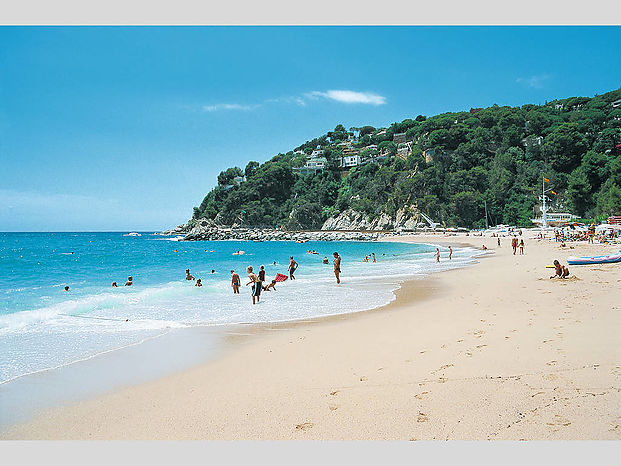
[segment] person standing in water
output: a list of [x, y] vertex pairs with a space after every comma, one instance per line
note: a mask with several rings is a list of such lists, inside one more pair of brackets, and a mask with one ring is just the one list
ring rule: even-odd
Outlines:
[[439, 248], [436, 248], [436, 252], [435, 254], [436, 258], [436, 262], [440, 263], [440, 255]]
[[340, 284], [340, 275], [341, 271], [340, 267], [341, 263], [341, 259], [340, 255], [336, 252], [333, 253], [334, 259], [334, 273], [336, 278], [337, 284]]
[[240, 278], [238, 274], [233, 270], [231, 270], [231, 278], [232, 282], [231, 282], [234, 294], [239, 294], [240, 280]]
[[259, 279], [257, 275], [253, 273], [253, 269], [250, 265], [247, 269], [248, 277], [250, 280], [246, 285], [252, 284], [252, 300], [254, 306], [256, 297], [257, 304], [259, 302], [261, 287]]
[[376, 258], [374, 253], [372, 253], [373, 263], [376, 263]]
[[186, 280], [190, 281], [195, 279], [195, 277], [190, 274], [190, 269], [186, 269]]
[[265, 280], [265, 273], [264, 266], [260, 266], [260, 270], [258, 274], [259, 284], [262, 289], [263, 287], [263, 283]]
[[452, 260], [452, 248], [449, 244], [448, 249], [449, 247], [449, 260]]
[[133, 281], [132, 276], [129, 276], [127, 281], [124, 286], [131, 286], [133, 285]]
[[297, 268], [299, 264], [294, 260], [293, 256], [290, 256], [289, 272], [289, 276], [291, 280], [295, 279], [294, 274], [294, 273]]

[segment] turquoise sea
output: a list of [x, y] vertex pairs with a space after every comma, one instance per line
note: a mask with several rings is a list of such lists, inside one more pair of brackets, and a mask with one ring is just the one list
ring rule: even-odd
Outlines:
[[[454, 247], [453, 259], [449, 262], [447, 248], [440, 248], [443, 256], [440, 264], [434, 263], [435, 246], [380, 242], [243, 242], [237, 241], [185, 242], [144, 232], [137, 236], [115, 233], [0, 233], [0, 353], [0, 384], [7, 383], [25, 375], [60, 367], [104, 353], [159, 337], [178, 328], [234, 324], [285, 321], [360, 311], [378, 307], [394, 299], [394, 290], [406, 279], [421, 276], [429, 272], [468, 265], [473, 262], [474, 250]], [[250, 264], [257, 270], [264, 264], [268, 283], [278, 272], [286, 274], [291, 254], [300, 265], [295, 280], [277, 284], [275, 292], [262, 292], [260, 305], [252, 305], [245, 269]], [[335, 250], [342, 256], [342, 284], [337, 287], [332, 270], [332, 254]], [[234, 295], [230, 286], [230, 269], [237, 271], [243, 280], [241, 294]], [[200, 288], [183, 278], [188, 267], [196, 278], [201, 278], [204, 286]], [[374, 252], [378, 262], [363, 262], [363, 257]], [[133, 287], [123, 287], [129, 274], [133, 277]], [[325, 255], [330, 261], [330, 266], [321, 263]], [[245, 251], [244, 255], [232, 255], [239, 250]], [[319, 254], [307, 254], [307, 250], [316, 250]], [[111, 287], [114, 280], [120, 288]]]

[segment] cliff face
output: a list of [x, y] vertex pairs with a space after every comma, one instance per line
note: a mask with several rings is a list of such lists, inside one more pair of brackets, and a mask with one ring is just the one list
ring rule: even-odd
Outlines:
[[392, 230], [402, 228], [402, 229], [411, 230], [415, 229], [419, 221], [418, 211], [411, 209], [400, 209], [393, 218], [386, 213], [382, 213], [372, 221], [366, 214], [348, 209], [336, 216], [329, 218], [322, 226], [321, 230], [358, 230], [375, 231]]

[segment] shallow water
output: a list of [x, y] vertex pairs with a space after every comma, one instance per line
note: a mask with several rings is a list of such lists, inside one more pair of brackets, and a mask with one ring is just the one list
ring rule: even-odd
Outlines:
[[[236, 241], [180, 242], [146, 233], [139, 237], [129, 237], [119, 233], [0, 233], [0, 240], [0, 341], [0, 383], [9, 382], [24, 375], [63, 366], [107, 352], [157, 338], [176, 328], [284, 321], [361, 311], [378, 307], [394, 299], [394, 291], [403, 280], [446, 268], [471, 264], [474, 250], [454, 247], [453, 261], [448, 262], [446, 248], [441, 248], [443, 259], [439, 265], [434, 262], [435, 245], [371, 242], [242, 242]], [[291, 254], [300, 265], [295, 280], [276, 284], [276, 292], [262, 292], [260, 304], [252, 306], [245, 268], [251, 264], [256, 270], [264, 264], [268, 283], [277, 272], [286, 274]], [[342, 256], [342, 285], [337, 287], [332, 270], [332, 254], [335, 250]], [[241, 294], [233, 295], [230, 285], [230, 269], [236, 270], [242, 278]], [[196, 278], [201, 278], [204, 286], [200, 288], [184, 278], [187, 267]], [[378, 263], [363, 263], [362, 258], [373, 251]], [[134, 287], [122, 287], [129, 274], [133, 277]], [[321, 263], [324, 256], [330, 259], [329, 266]], [[318, 251], [320, 255], [306, 254], [308, 249]], [[119, 288], [110, 287], [113, 280], [120, 284]], [[244, 255], [232, 255], [239, 250], [245, 251]], [[63, 291], [65, 284], [71, 288], [68, 292]]]

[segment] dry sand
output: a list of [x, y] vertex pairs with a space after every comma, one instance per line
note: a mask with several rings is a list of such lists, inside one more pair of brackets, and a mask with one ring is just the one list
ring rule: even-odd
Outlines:
[[621, 264], [570, 267], [572, 275], [570, 280], [549, 280], [554, 270], [544, 268], [556, 258], [565, 263], [568, 255], [610, 253], [620, 246], [575, 245], [575, 249], [561, 249], [557, 243], [526, 238], [526, 254], [513, 256], [508, 237], [498, 249], [495, 238], [414, 236], [394, 240], [489, 246], [491, 254], [474, 267], [436, 274], [428, 279], [407, 282], [397, 293], [397, 301], [377, 310], [305, 324], [273, 326], [239, 340], [225, 356], [195, 369], [70, 406], [50, 409], [29, 423], [15, 426], [0, 436], [7, 439], [527, 439], [621, 439]]

